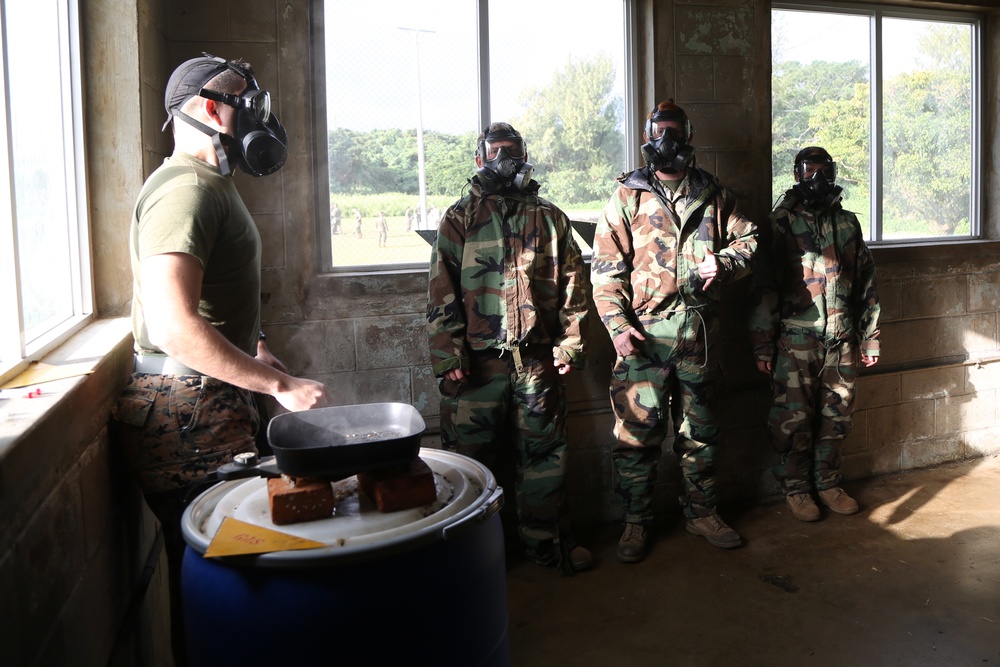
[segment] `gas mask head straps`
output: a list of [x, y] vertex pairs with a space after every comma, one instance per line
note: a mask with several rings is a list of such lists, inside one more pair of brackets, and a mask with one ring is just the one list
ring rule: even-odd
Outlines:
[[[272, 173], [282, 166], [287, 156], [287, 134], [270, 108], [270, 95], [259, 87], [248, 64], [236, 63], [203, 52], [201, 57], [190, 59], [175, 69], [168, 82], [165, 94], [165, 106], [168, 116], [163, 127], [164, 131], [175, 117], [212, 138], [221, 173], [228, 176], [232, 171], [232, 164], [236, 163], [242, 170], [254, 176], [260, 176]], [[199, 95], [234, 108], [234, 136], [223, 135], [182, 111], [183, 105], [192, 97]], [[247, 84], [241, 94], [236, 94], [205, 88], [208, 83], [228, 70]]]

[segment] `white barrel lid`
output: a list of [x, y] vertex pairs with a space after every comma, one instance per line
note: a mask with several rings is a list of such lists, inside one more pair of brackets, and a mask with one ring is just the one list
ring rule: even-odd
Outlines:
[[260, 527], [326, 544], [321, 548], [275, 552], [253, 556], [237, 557], [242, 565], [250, 561], [256, 566], [291, 567], [349, 563], [407, 550], [450, 537], [487, 519], [501, 507], [503, 494], [491, 472], [473, 459], [448, 451], [422, 448], [418, 454], [433, 472], [437, 494], [436, 500], [428, 505], [392, 513], [381, 513], [370, 499], [358, 490], [356, 476], [335, 483], [336, 501], [334, 513], [330, 518], [287, 525], [275, 525], [271, 520], [266, 478], [253, 478], [219, 483], [198, 496], [185, 511], [182, 521], [184, 537], [190, 547], [203, 555], [225, 518], [230, 517]]

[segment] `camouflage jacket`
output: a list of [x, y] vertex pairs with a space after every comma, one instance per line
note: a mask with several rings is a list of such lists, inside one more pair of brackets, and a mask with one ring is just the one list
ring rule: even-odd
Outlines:
[[859, 340], [863, 354], [879, 356], [879, 307], [875, 266], [856, 215], [837, 206], [832, 209], [817, 210], [803, 206], [789, 190], [770, 216], [770, 237], [755, 280], [754, 293], [756, 304], [751, 319], [750, 328], [756, 359], [766, 361], [773, 359], [776, 338], [782, 329], [803, 331], [826, 343]]
[[522, 345], [552, 346], [554, 358], [581, 369], [585, 362], [584, 320], [589, 306], [583, 262], [566, 215], [552, 203], [536, 196], [537, 183], [532, 191], [485, 195], [474, 177], [469, 192], [445, 212], [431, 256], [427, 318], [427, 328], [433, 372], [438, 376], [454, 368], [469, 369], [469, 351], [510, 350]]
[[[737, 211], [735, 196], [723, 187], [714, 176], [699, 168], [692, 168], [673, 195], [658, 185], [647, 167], [621, 176], [617, 179], [621, 184], [606, 205], [596, 231], [591, 273], [596, 308], [612, 338], [629, 327], [646, 328], [642, 324], [670, 318], [674, 312], [697, 308], [709, 311], [719, 299], [722, 285], [750, 274], [751, 258], [756, 249], [756, 225]], [[704, 260], [706, 247], [716, 254], [718, 265], [718, 276], [706, 292], [696, 266]]]

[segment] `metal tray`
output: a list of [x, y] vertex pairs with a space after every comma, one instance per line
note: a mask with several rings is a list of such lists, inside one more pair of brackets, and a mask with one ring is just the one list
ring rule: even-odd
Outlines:
[[341, 406], [287, 413], [273, 417], [268, 426], [267, 435], [278, 470], [289, 475], [339, 479], [364, 471], [405, 465], [418, 456], [421, 436], [427, 427], [417, 409], [405, 403], [371, 403], [373, 404]]

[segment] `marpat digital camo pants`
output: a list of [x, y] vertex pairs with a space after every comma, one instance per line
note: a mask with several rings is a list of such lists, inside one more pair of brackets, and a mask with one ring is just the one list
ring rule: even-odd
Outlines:
[[824, 490], [839, 485], [840, 443], [851, 431], [859, 348], [852, 342], [834, 343], [828, 347], [815, 337], [802, 332], [783, 331], [778, 339], [772, 378], [774, 401], [768, 418], [770, 438], [780, 460], [773, 470], [787, 494]]
[[250, 392], [213, 378], [196, 375], [168, 375], [133, 373], [112, 411], [113, 436], [146, 495], [189, 487], [207, 473], [230, 461], [236, 452], [256, 452], [255, 435], [259, 426], [259, 416]]
[[668, 431], [669, 417], [674, 423], [674, 450], [678, 457], [687, 496], [683, 513], [690, 518], [709, 515], [715, 511], [716, 500], [714, 486], [714, 453], [718, 435], [717, 423], [711, 407], [719, 367], [706, 352], [703, 330], [691, 315], [679, 315], [670, 320], [645, 327], [646, 341], [641, 342], [641, 354], [618, 358], [613, 370], [610, 390], [612, 406], [615, 416], [613, 459], [617, 470], [617, 492], [623, 502], [625, 522], [649, 524], [653, 519], [653, 495], [663, 441]]
[[489, 467], [493, 465], [500, 447], [516, 446], [516, 467], [515, 490], [520, 537], [530, 555], [543, 558], [549, 554], [559, 533], [567, 458], [564, 387], [553, 363], [552, 349], [541, 346], [530, 354], [520, 353], [520, 364], [508, 350], [501, 358], [498, 351], [474, 352], [471, 356], [471, 367], [465, 384], [444, 380], [440, 383], [442, 444], [444, 448], [470, 457]]

